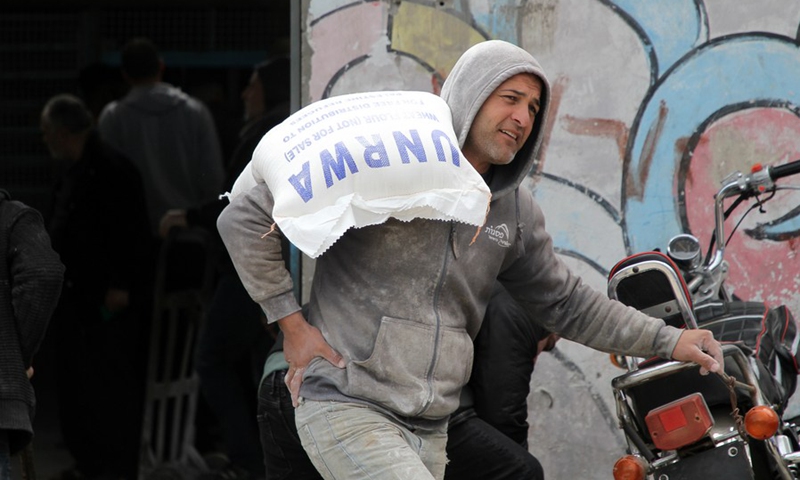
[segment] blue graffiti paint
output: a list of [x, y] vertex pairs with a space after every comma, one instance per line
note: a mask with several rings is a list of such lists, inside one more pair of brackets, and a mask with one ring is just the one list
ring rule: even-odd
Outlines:
[[[663, 246], [669, 237], [682, 231], [673, 189], [682, 153], [674, 150], [680, 141], [695, 134], [703, 123], [728, 105], [746, 105], [751, 102], [766, 103], [773, 102], [777, 105], [800, 104], [800, 88], [796, 85], [800, 74], [800, 50], [791, 39], [769, 34], [747, 34], [721, 38], [694, 51], [664, 77], [654, 88], [640, 110], [631, 133], [623, 184], [623, 206], [630, 251], [637, 251]], [[660, 121], [661, 134], [652, 147], [652, 161], [650, 165], [644, 165], [647, 133], [656, 128]], [[649, 169], [646, 175], [639, 177], [643, 169]], [[667, 113], [660, 119], [662, 108]], [[644, 183], [639, 183], [639, 178], [645, 178]]]
[[521, 6], [519, 0], [500, 0], [489, 3], [489, 11], [484, 14], [473, 12], [473, 17], [476, 25], [480, 26], [486, 30], [490, 38], [507, 41], [514, 44], [519, 44], [518, 21], [519, 13]]
[[625, 21], [629, 23], [642, 39], [645, 48], [656, 65], [651, 66], [654, 81], [688, 52], [699, 45], [706, 42], [708, 38], [707, 18], [702, 2], [698, 0], [672, 0], [668, 2], [661, 0], [600, 0], [622, 16]]

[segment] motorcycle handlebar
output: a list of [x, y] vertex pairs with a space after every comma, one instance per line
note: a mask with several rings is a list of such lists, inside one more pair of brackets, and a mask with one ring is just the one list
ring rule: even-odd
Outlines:
[[[744, 177], [740, 172], [736, 172], [727, 178], [718, 192], [715, 196], [715, 222], [714, 239], [716, 250], [712, 257], [710, 248], [706, 261], [706, 270], [711, 271], [716, 270], [722, 263], [726, 240], [724, 234], [724, 222], [730, 212], [725, 212], [723, 200], [729, 197], [738, 196], [742, 199], [761, 193], [760, 187], [774, 187], [773, 182], [781, 178], [800, 173], [800, 159], [785, 164], [763, 168], [753, 169], [752, 174]], [[735, 208], [735, 203], [731, 208]]]
[[769, 168], [769, 174], [770, 178], [774, 181], [784, 177], [789, 176], [800, 173], [800, 160], [795, 160], [795, 161], [784, 164], [783, 165], [773, 166]]

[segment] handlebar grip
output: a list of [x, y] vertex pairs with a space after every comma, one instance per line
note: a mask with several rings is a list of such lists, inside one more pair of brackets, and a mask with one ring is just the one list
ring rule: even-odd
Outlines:
[[781, 165], [769, 167], [769, 174], [770, 178], [774, 181], [780, 178], [800, 173], [800, 160], [797, 160]]

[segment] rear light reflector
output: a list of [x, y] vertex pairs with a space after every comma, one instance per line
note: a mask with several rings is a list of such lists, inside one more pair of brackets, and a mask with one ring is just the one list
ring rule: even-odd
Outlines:
[[704, 399], [700, 393], [694, 393], [652, 410], [644, 418], [654, 444], [659, 450], [673, 450], [696, 442], [708, 434], [714, 423], [713, 419]]

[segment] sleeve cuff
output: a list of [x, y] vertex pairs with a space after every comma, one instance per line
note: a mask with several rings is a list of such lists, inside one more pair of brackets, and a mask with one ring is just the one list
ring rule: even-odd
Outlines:
[[667, 359], [672, 359], [672, 354], [683, 331], [682, 329], [678, 329], [674, 327], [665, 325], [659, 330], [656, 340], [656, 353], [659, 357]]
[[296, 300], [293, 291], [289, 291], [287, 292], [264, 300], [259, 303], [267, 318], [268, 323], [272, 323], [291, 314], [301, 310], [301, 309]]

